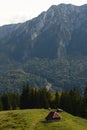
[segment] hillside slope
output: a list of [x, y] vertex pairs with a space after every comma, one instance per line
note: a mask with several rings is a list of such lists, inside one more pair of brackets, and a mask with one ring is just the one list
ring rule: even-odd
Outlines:
[[43, 12], [38, 16], [37, 17], [26, 22], [12, 25], [8, 25], [2, 26], [0, 28], [0, 93], [2, 93], [6, 91], [15, 92], [20, 92], [22, 88], [23, 84], [29, 83], [31, 87], [32, 86], [39, 87], [43, 87], [50, 83], [52, 88], [50, 89], [55, 90], [64, 90], [69, 89], [73, 87], [77, 87], [81, 92], [87, 84], [87, 4], [81, 6], [77, 6], [69, 4], [61, 4], [59, 5], [52, 5], [47, 11]]
[[33, 110], [29, 109], [31, 110], [22, 110], [8, 111], [4, 111], [0, 112], [0, 130], [14, 130], [12, 129], [19, 130], [35, 130], [33, 129], [40, 130], [87, 130], [87, 120], [77, 117], [75, 117], [65, 112], [61, 113], [60, 114], [62, 118], [60, 121], [47, 123], [45, 122], [45, 118], [49, 112], [48, 110], [40, 109], [31, 109]]

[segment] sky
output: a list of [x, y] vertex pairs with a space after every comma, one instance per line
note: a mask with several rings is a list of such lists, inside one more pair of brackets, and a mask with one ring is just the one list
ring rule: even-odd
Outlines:
[[61, 3], [72, 4], [80, 6], [79, 5], [87, 4], [87, 0], [0, 0], [0, 26], [7, 24], [17, 23], [26, 21], [27, 20], [31, 19], [39, 15], [42, 11], [46, 11], [51, 5], [57, 5]]

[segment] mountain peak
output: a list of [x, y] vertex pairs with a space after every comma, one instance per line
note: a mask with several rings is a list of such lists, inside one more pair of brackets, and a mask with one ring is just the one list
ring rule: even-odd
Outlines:
[[[63, 4], [56, 5], [52, 5], [47, 11], [42, 13], [37, 17], [20, 25], [20, 26], [13, 28], [11, 32], [9, 33], [2, 31], [3, 29], [1, 28], [0, 34], [3, 32], [5, 35], [3, 39], [0, 39], [1, 52], [4, 51], [5, 49], [5, 53], [9, 52], [10, 55], [8, 55], [14, 59], [16, 58], [17, 60], [22, 59], [27, 59], [31, 57], [40, 57], [51, 58], [55, 58], [63, 56], [67, 54], [67, 49], [69, 44], [70, 46], [70, 42], [72, 38], [72, 35], [74, 31], [79, 29], [83, 27], [81, 26], [86, 26], [87, 20], [87, 5], [77, 6], [71, 4], [67, 4], [61, 3]], [[3, 47], [1, 46], [5, 45], [5, 47]], [[7, 45], [7, 49], [6, 47]]]
[[[6, 90], [12, 89], [7, 85], [9, 84], [14, 85], [14, 91], [16, 86], [19, 86], [19, 82], [19, 81], [21, 77], [21, 81], [20, 85], [25, 83], [25, 81], [30, 83], [30, 79], [32, 78], [31, 83], [36, 84], [37, 87], [38, 81], [40, 86], [43, 81], [44, 81], [44, 85], [46, 86], [47, 82], [51, 84], [53, 86], [61, 86], [62, 88], [66, 87], [66, 88], [70, 86], [71, 87], [76, 85], [79, 86], [83, 85], [81, 86], [87, 85], [87, 80], [86, 82], [87, 76], [87, 23], [87, 5], [80, 6], [76, 6], [68, 4], [62, 4], [58, 5], [54, 5], [45, 12], [42, 13], [37, 17], [24, 23], [14, 25], [10, 25], [2, 27], [0, 27], [0, 66], [1, 74], [0, 72], [1, 77], [0, 86], [1, 84], [0, 90], [4, 89], [5, 91], [4, 87], [5, 85]], [[19, 71], [10, 73], [11, 72], [7, 70], [18, 70], [20, 67], [20, 73]], [[12, 79], [10, 83], [8, 79]], [[24, 72], [22, 73], [21, 69], [22, 70], [23, 68]], [[77, 55], [79, 57], [76, 59]], [[17, 80], [18, 84], [16, 85]], [[39, 77], [42, 76], [42, 78]], [[46, 81], [45, 79], [46, 76]]]

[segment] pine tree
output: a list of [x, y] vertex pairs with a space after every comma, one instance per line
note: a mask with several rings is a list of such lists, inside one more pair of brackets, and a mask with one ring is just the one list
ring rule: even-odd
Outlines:
[[83, 96], [84, 99], [84, 104], [86, 109], [87, 107], [87, 86], [84, 91], [84, 98]]
[[30, 99], [30, 108], [35, 108], [36, 101], [35, 92], [35, 88], [31, 88]]
[[80, 115], [80, 114], [82, 107], [82, 100], [81, 96], [79, 92], [75, 87], [74, 89], [70, 90], [69, 93], [69, 98], [70, 100], [69, 105], [70, 113], [76, 115]]
[[58, 108], [59, 106], [59, 102], [60, 98], [59, 100], [59, 95], [57, 91], [55, 94], [55, 99], [54, 104], [55, 102], [55, 107]]
[[43, 88], [40, 92], [40, 100], [41, 108], [48, 108], [49, 106], [49, 102], [48, 99], [49, 101], [48, 96], [47, 89], [45, 88]]
[[3, 105], [3, 110], [10, 110], [11, 108], [11, 107], [8, 94], [4, 93], [1, 97], [2, 107]]
[[16, 109], [19, 107], [20, 97], [20, 95], [15, 93], [10, 93], [9, 96], [11, 107], [11, 109], [15, 110]]
[[1, 97], [0, 99], [0, 110], [3, 110], [3, 105], [2, 104]]
[[22, 109], [26, 109], [30, 107], [30, 89], [28, 85], [26, 86], [24, 86], [22, 92], [22, 93], [20, 97], [20, 108]]
[[69, 93], [67, 92], [62, 92], [60, 99], [60, 107], [64, 110], [68, 112], [69, 112], [69, 99], [70, 101], [69, 97]]
[[84, 91], [83, 102], [83, 107], [84, 105], [83, 112], [84, 110], [83, 115], [83, 116], [87, 118], [87, 86]]

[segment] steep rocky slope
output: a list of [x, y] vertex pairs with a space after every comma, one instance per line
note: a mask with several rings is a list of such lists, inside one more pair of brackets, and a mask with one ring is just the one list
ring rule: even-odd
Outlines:
[[[13, 91], [14, 86], [20, 85], [15, 90], [19, 89], [22, 81], [26, 82], [30, 82], [33, 86], [43, 86], [49, 83], [52, 85], [54, 90], [60, 88], [66, 89], [73, 86], [77, 86], [81, 88], [81, 87], [86, 85], [87, 81], [86, 82], [87, 74], [87, 69], [86, 65], [87, 61], [87, 4], [85, 5], [80, 6], [76, 6], [69, 4], [68, 5], [64, 4], [59, 4], [61, 5], [54, 5], [49, 8], [46, 12], [42, 12], [39, 16], [31, 20], [27, 21], [23, 23], [8, 25], [0, 27], [0, 77], [1, 91], [8, 89], [9, 84]], [[13, 72], [13, 75], [10, 75], [10, 71]], [[17, 80], [14, 79], [15, 75]], [[18, 81], [17, 77], [20, 77]], [[20, 74], [19, 72], [20, 69]]]

